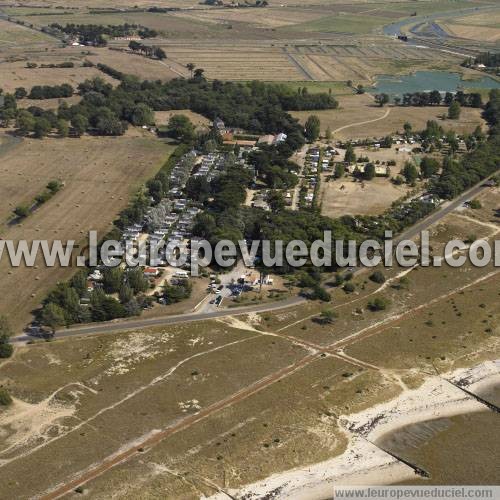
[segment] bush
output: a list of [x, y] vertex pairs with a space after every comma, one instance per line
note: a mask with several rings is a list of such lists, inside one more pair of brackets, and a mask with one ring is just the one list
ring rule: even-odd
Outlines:
[[369, 279], [374, 282], [380, 284], [384, 283], [386, 280], [385, 276], [384, 275], [381, 271], [376, 271], [370, 275]]
[[330, 302], [331, 298], [330, 294], [322, 287], [318, 285], [317, 285], [313, 287], [312, 292], [309, 297], [313, 300], [320, 300], [326, 302]]
[[12, 398], [6, 389], [2, 388], [0, 388], [0, 406], [7, 406], [11, 405], [13, 401]]
[[355, 285], [351, 282], [349, 282], [345, 284], [343, 288], [344, 291], [349, 294], [349, 293], [353, 293], [355, 290]]
[[379, 311], [386, 310], [390, 305], [390, 300], [385, 298], [379, 297], [378, 297], [369, 301], [367, 305], [370, 310], [376, 312], [374, 311]]
[[481, 209], [482, 207], [482, 205], [480, 201], [478, 200], [472, 200], [469, 205], [471, 209]]
[[17, 206], [14, 210], [14, 214], [18, 217], [23, 218], [27, 217], [30, 213], [30, 208], [26, 206]]

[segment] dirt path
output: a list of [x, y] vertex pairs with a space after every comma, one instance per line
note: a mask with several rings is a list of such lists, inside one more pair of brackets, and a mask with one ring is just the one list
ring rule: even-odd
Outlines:
[[332, 131], [332, 134], [335, 134], [341, 131], [349, 128], [363, 125], [368, 124], [382, 120], [386, 118], [390, 115], [391, 108], [387, 108], [387, 109], [384, 114], [380, 117], [375, 119], [359, 122], [354, 123], [342, 126]]

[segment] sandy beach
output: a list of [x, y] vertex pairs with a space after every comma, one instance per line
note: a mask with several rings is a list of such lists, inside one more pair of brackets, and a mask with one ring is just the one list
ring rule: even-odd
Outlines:
[[[377, 447], [376, 443], [386, 435], [404, 426], [429, 420], [482, 411], [486, 409], [484, 405], [455, 386], [451, 382], [472, 392], [478, 394], [490, 387], [500, 384], [500, 360], [485, 362], [472, 368], [458, 370], [438, 376], [431, 376], [417, 389], [405, 391], [397, 398], [355, 414], [341, 416], [340, 421], [345, 432], [349, 438], [349, 445], [342, 454], [326, 461], [276, 474], [238, 490], [229, 490], [230, 494], [239, 498], [243, 496], [248, 500], [261, 498], [265, 496], [298, 500], [321, 500], [332, 497], [334, 485], [374, 485], [391, 484], [415, 478], [414, 470]], [[209, 497], [214, 500], [226, 499], [227, 495], [221, 493]]]

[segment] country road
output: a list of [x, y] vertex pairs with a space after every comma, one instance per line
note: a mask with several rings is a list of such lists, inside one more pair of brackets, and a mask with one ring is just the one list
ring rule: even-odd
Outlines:
[[[167, 315], [151, 319], [117, 320], [112, 322], [73, 327], [57, 332], [54, 338], [63, 338], [86, 335], [103, 334], [115, 332], [141, 329], [150, 327], [185, 323], [259, 312], [259, 313], [275, 311], [298, 305], [305, 302], [304, 298], [296, 296], [281, 301], [255, 305], [230, 308], [207, 312], [197, 312], [174, 315]], [[468, 200], [473, 198], [489, 187], [485, 185], [486, 179], [466, 191], [453, 201], [445, 203], [435, 212], [394, 238], [394, 245], [405, 239], [411, 239], [437, 222]], [[10, 339], [14, 344], [34, 339], [25, 333]], [[361, 271], [357, 268], [356, 272]]]

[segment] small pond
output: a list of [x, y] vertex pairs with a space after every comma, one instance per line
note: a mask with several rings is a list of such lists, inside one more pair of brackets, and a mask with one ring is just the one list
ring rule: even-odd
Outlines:
[[500, 88], [500, 82], [488, 76], [475, 80], [462, 80], [461, 75], [457, 73], [440, 71], [418, 71], [409, 75], [399, 76], [381, 75], [377, 76], [376, 86], [369, 89], [369, 93], [385, 93], [394, 96], [401, 96], [405, 93], [423, 92], [427, 91], [438, 90], [442, 92], [454, 92], [463, 88], [485, 89]]

